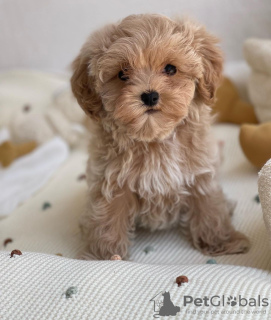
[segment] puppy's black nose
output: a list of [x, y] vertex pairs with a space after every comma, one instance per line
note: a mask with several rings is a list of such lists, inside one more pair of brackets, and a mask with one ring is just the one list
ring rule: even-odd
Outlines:
[[159, 99], [159, 95], [158, 92], [154, 91], [150, 91], [152, 92], [145, 92], [141, 95], [141, 99], [144, 103], [146, 106], [151, 107], [157, 104]]

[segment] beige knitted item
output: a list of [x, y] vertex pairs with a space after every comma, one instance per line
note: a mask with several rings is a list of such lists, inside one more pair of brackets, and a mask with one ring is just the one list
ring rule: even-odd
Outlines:
[[266, 226], [269, 238], [271, 245], [271, 158], [264, 166], [259, 173], [258, 186], [260, 200], [262, 208], [264, 221]]

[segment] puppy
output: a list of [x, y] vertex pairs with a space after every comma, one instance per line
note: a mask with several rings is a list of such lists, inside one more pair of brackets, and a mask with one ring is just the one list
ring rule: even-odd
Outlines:
[[222, 70], [222, 57], [220, 49], [216, 45], [217, 39], [200, 26], [188, 20], [174, 21], [162, 15], [130, 15], [119, 23], [109, 25], [91, 35], [83, 46], [80, 53], [73, 63], [73, 74], [71, 80], [72, 90], [80, 105], [93, 121], [91, 127], [92, 133], [87, 170], [87, 176], [89, 188], [87, 208], [81, 220], [81, 225], [87, 241], [88, 258], [108, 259], [116, 253], [125, 259], [128, 253], [129, 241], [133, 235], [136, 226], [148, 228], [152, 231], [177, 226], [190, 238], [194, 246], [205, 254], [214, 255], [245, 253], [249, 247], [249, 241], [245, 236], [233, 228], [230, 217], [230, 207], [218, 183], [217, 172], [219, 157], [218, 147], [210, 132], [211, 119], [210, 108], [214, 100], [215, 91], [220, 81]]

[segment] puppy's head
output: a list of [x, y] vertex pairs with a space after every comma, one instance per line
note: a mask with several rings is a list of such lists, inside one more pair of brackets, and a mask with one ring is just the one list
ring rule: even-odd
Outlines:
[[151, 141], [155, 139], [163, 139], [173, 132], [176, 126], [189, 115], [189, 109], [196, 105], [194, 102], [203, 103], [208, 105], [212, 104], [215, 91], [220, 79], [222, 70], [222, 58], [220, 50], [216, 45], [217, 40], [202, 27], [188, 21], [174, 21], [159, 15], [133, 15], [124, 19], [118, 24], [110, 25], [94, 33], [90, 37], [82, 48], [80, 53], [73, 63], [72, 90], [82, 108], [93, 118], [103, 122], [109, 129], [118, 130], [132, 138], [143, 141]]

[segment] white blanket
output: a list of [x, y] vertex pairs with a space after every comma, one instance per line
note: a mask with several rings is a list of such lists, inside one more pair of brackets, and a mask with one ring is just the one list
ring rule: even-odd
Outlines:
[[[61, 138], [57, 137], [40, 146], [30, 153], [17, 159], [7, 168], [0, 168], [0, 216], [6, 215], [12, 212], [17, 206], [25, 201], [47, 183], [47, 182], [52, 175], [67, 158], [69, 153], [69, 149], [66, 142]], [[0, 131], [0, 138], [5, 136], [7, 138], [6, 130]]]

